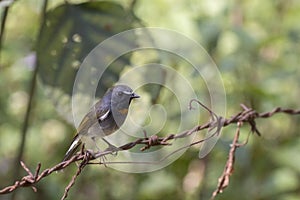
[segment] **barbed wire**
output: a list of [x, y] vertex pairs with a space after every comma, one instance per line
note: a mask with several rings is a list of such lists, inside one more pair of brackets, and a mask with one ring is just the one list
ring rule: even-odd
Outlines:
[[[251, 132], [260, 136], [261, 134], [257, 129], [255, 120], [261, 118], [268, 118], [278, 113], [283, 113], [291, 115], [300, 115], [300, 110], [289, 109], [285, 109], [278, 107], [268, 112], [259, 113], [253, 109], [241, 104], [242, 111], [227, 119], [217, 115], [199, 101], [195, 99], [190, 101], [190, 109], [194, 109], [192, 103], [196, 102], [210, 113], [210, 121], [202, 125], [198, 125], [188, 130], [175, 134], [170, 134], [164, 137], [160, 137], [157, 135], [153, 135], [149, 137], [145, 134], [144, 138], [141, 138], [118, 147], [118, 151], [123, 151], [128, 150], [138, 145], [145, 145], [139, 150], [143, 151], [154, 146], [161, 146], [172, 145], [169, 141], [176, 139], [185, 138], [196, 132], [206, 129], [210, 130], [217, 129], [209, 137], [196, 141], [177, 150], [168, 155], [160, 161], [185, 148], [188, 148], [194, 145], [199, 144], [219, 134], [222, 127], [225, 127], [231, 124], [237, 124], [237, 129], [230, 149], [228, 158], [223, 172], [218, 181], [217, 189], [213, 192], [211, 200], [213, 199], [229, 185], [229, 179], [232, 174], [235, 159], [235, 152], [238, 147], [244, 146], [247, 142], [240, 144], [238, 142], [241, 127], [244, 123], [248, 123], [251, 128]], [[0, 195], [10, 193], [21, 187], [31, 187], [36, 193], [37, 189], [34, 185], [54, 172], [61, 171], [73, 163], [81, 161], [76, 172], [65, 189], [65, 191], [61, 199], [66, 199], [71, 188], [74, 185], [77, 178], [85, 167], [90, 164], [101, 164], [106, 165], [112, 163], [101, 160], [106, 155], [115, 153], [115, 150], [107, 149], [101, 152], [94, 153], [85, 149], [83, 144], [80, 152], [74, 155], [68, 161], [61, 162], [56, 165], [41, 172], [41, 163], [38, 164], [34, 172], [32, 173], [22, 160], [20, 164], [27, 173], [27, 175], [23, 177], [12, 185], [4, 188], [0, 190]], [[90, 161], [100, 158], [100, 161], [96, 163]]]

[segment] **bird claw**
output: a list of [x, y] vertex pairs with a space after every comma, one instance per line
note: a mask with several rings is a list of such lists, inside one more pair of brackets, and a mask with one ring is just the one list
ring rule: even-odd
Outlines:
[[121, 149], [113, 145], [103, 138], [101, 139], [109, 146], [104, 150], [107, 151], [111, 151], [111, 155], [117, 156], [119, 150], [120, 152]]

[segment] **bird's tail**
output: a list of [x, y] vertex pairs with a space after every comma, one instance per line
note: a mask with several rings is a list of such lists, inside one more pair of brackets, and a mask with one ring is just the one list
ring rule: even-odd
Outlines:
[[63, 161], [65, 161], [71, 158], [71, 156], [75, 153], [77, 149], [81, 144], [82, 143], [80, 138], [78, 134], [77, 133], [75, 137], [74, 137], [72, 142], [69, 148], [64, 157]]

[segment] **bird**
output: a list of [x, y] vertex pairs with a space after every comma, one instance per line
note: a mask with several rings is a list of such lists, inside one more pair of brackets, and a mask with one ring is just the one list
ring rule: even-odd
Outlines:
[[103, 97], [94, 104], [89, 111], [83, 118], [72, 141], [70, 146], [65, 155], [63, 161], [69, 160], [76, 151], [78, 147], [82, 144], [82, 137], [90, 137], [95, 143], [95, 139], [100, 137], [110, 146], [112, 145], [106, 141], [103, 137], [111, 134], [117, 131], [121, 127], [125, 120], [127, 116], [129, 107], [132, 100], [136, 98], [140, 98], [140, 96], [133, 92], [133, 91], [129, 86], [120, 84], [112, 87], [107, 90]]

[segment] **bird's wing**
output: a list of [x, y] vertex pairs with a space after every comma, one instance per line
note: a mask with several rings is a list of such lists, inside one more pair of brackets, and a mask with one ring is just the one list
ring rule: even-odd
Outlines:
[[64, 157], [63, 161], [69, 160], [76, 151], [77, 149], [80, 145], [82, 143], [80, 139], [80, 136], [77, 134], [73, 139], [73, 140], [70, 147], [69, 148]]
[[109, 115], [111, 111], [110, 110], [109, 108], [106, 112], [105, 111], [103, 115], [101, 112], [102, 115], [97, 116], [98, 120], [102, 121], [106, 119]]

